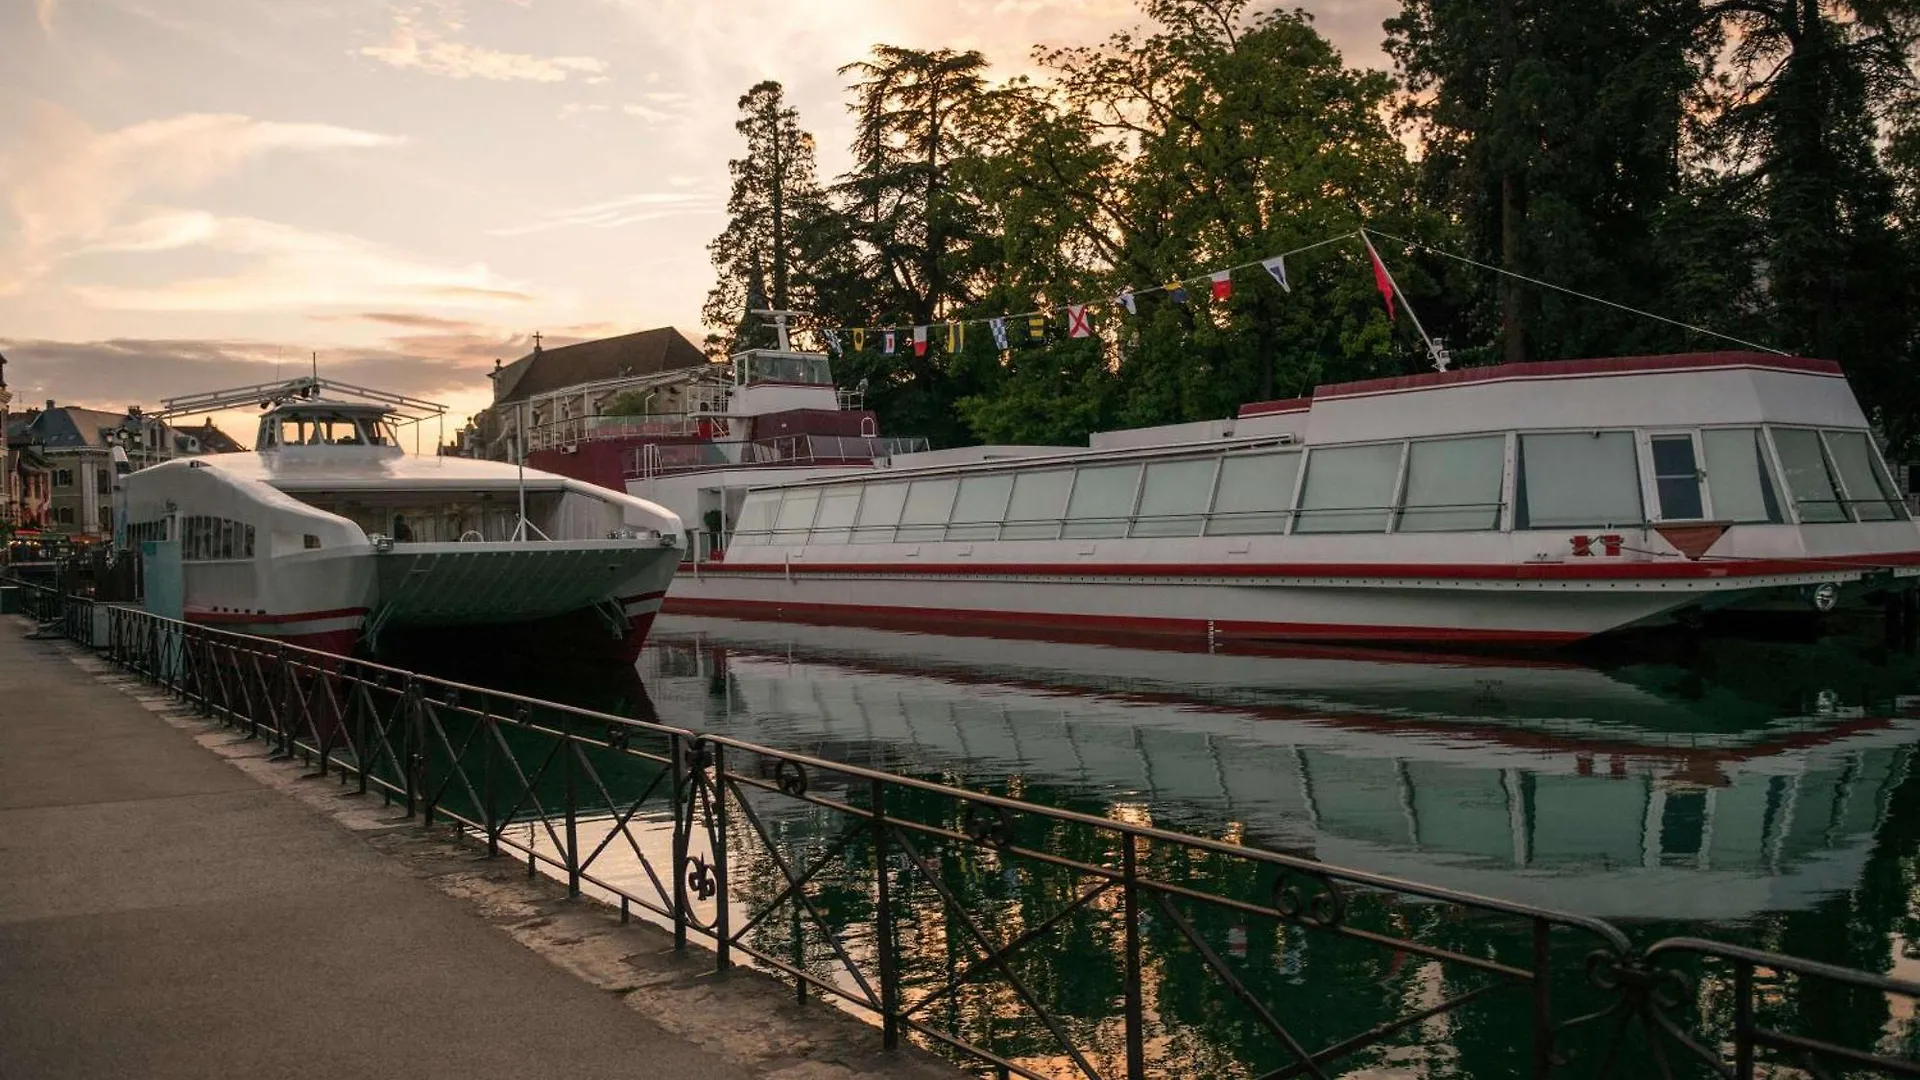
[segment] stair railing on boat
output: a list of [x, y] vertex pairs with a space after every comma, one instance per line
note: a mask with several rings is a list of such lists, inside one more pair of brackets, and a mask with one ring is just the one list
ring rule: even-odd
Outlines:
[[888, 1049], [908, 1040], [1003, 1077], [1334, 1076], [1370, 1064], [1480, 1077], [1916, 1075], [1916, 982], [1706, 940], [1673, 937], [1641, 947], [1622, 928], [1595, 918], [1460, 892], [1245, 845], [1243, 836], [1191, 836], [1154, 825], [1146, 807], [1119, 805], [1100, 816], [657, 723], [508, 694], [117, 608], [109, 611], [107, 657], [220, 722], [426, 826], [449, 826], [494, 857], [509, 854], [588, 897], [671, 930], [676, 945], [709, 944], [717, 972], [745, 963], [790, 981], [801, 1002], [816, 995], [875, 1020]]

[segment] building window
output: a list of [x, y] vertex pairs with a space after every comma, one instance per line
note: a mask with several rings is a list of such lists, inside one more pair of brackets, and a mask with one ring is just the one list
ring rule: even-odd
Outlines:
[[55, 512], [55, 519], [57, 524], [64, 525], [70, 525], [74, 524], [74, 511], [72, 507], [58, 507]]
[[98, 522], [101, 532], [111, 532], [113, 528], [113, 513], [111, 507], [100, 507], [98, 514]]
[[74, 484], [73, 473], [70, 469], [59, 469], [54, 471], [54, 487], [61, 489], [72, 488]]

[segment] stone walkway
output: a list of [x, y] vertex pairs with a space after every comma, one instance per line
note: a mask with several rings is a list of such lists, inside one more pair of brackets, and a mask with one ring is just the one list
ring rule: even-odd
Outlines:
[[261, 745], [203, 721], [67, 643], [28, 640], [27, 623], [0, 618], [0, 1079], [404, 1076], [413, 1079], [672, 1077], [676, 1080], [825, 1080], [959, 1076], [927, 1055], [880, 1053], [877, 1030], [827, 1008], [794, 1006], [790, 991], [750, 971], [714, 978], [706, 956], [673, 954], [667, 934], [647, 926], [620, 927], [603, 907], [565, 899], [560, 887], [403, 822], [373, 799], [343, 796], [331, 782], [301, 780], [298, 766], [265, 761]]

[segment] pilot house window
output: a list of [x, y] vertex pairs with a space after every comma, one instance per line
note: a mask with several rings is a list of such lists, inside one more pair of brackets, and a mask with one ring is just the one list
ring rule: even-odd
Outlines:
[[1625, 431], [1586, 432], [1520, 435], [1517, 478], [1515, 528], [1579, 528], [1636, 525], [1644, 521], [1634, 435]]

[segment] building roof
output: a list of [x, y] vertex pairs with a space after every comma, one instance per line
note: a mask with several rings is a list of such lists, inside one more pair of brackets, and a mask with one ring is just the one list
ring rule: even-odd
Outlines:
[[671, 326], [536, 351], [502, 367], [495, 376], [495, 404], [516, 402], [572, 386], [707, 365], [709, 360], [699, 347]]
[[[44, 449], [107, 449], [110, 445], [106, 433], [137, 426], [130, 414], [72, 406], [56, 406], [51, 408], [30, 411], [10, 418], [6, 432], [9, 441], [30, 443]], [[166, 425], [176, 453], [217, 453], [244, 450], [242, 445], [209, 422], [189, 429]]]

